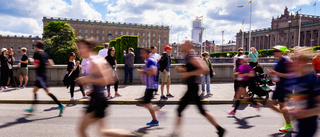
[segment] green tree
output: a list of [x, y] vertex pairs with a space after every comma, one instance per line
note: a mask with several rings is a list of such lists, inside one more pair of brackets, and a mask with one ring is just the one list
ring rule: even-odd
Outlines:
[[53, 60], [56, 64], [65, 64], [68, 62], [69, 52], [73, 52], [77, 53], [76, 38], [74, 30], [69, 23], [68, 23], [64, 21], [52, 21], [45, 25], [43, 35], [43, 40], [46, 44], [45, 50]]

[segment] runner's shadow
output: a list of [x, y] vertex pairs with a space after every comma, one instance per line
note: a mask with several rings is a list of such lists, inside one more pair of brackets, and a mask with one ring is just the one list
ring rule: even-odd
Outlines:
[[298, 133], [294, 131], [290, 131], [292, 132], [286, 132], [276, 133], [269, 135], [272, 137], [292, 137], [292, 133]]
[[18, 89], [7, 89], [2, 91], [3, 92], [10, 92]]
[[[164, 129], [162, 127], [154, 126], [145, 126], [147, 127], [143, 127], [138, 129], [133, 132], [135, 134], [140, 136], [144, 136], [144, 135], [148, 134], [148, 131], [155, 130], [159, 130]], [[152, 127], [156, 127], [157, 128], [152, 128]]]
[[42, 118], [29, 120], [27, 118], [33, 114], [25, 114], [25, 116], [23, 117], [19, 117], [21, 118], [15, 119], [17, 120], [13, 122], [9, 122], [5, 124], [1, 125], [0, 124], [0, 129], [3, 128], [5, 128], [19, 124], [23, 124], [32, 122], [37, 121], [43, 120], [47, 120], [59, 117], [59, 116], [50, 117], [46, 118]]
[[44, 109], [44, 111], [48, 111], [57, 110], [59, 108], [57, 107], [52, 107], [48, 109]]
[[260, 117], [260, 115], [255, 115], [257, 116], [251, 116], [240, 119], [235, 116], [232, 117], [235, 118], [236, 122], [235, 124], [238, 124], [240, 126], [237, 128], [244, 129], [248, 129], [253, 127], [255, 126], [248, 125], [248, 122], [246, 120], [251, 118]]
[[[248, 104], [240, 104], [238, 108], [236, 109], [239, 110], [243, 110], [250, 105]], [[234, 107], [234, 103], [233, 106], [231, 107]]]

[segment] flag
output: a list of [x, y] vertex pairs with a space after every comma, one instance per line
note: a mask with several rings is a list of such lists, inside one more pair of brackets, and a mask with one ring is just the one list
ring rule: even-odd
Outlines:
[[294, 19], [299, 12], [300, 10], [301, 12], [301, 8], [295, 12]]
[[247, 5], [252, 3], [252, 1], [249, 1], [248, 3], [244, 5], [238, 6], [237, 7], [241, 8]]
[[312, 5], [315, 6], [316, 6], [316, 2]]

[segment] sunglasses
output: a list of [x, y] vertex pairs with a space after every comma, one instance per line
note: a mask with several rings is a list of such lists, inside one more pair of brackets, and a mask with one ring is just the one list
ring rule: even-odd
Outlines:
[[273, 50], [273, 52], [282, 52], [279, 50]]

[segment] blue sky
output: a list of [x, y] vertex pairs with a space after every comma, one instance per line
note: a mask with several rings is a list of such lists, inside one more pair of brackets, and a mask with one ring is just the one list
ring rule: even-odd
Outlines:
[[[204, 32], [204, 39], [215, 40], [216, 44], [219, 44], [221, 40], [221, 31], [225, 31], [224, 36], [226, 41], [235, 40], [235, 35], [242, 27], [242, 22], [244, 19], [244, 30], [249, 31], [249, 4], [242, 8], [237, 8], [237, 6], [247, 4], [251, 0], [0, 0], [0, 35], [28, 35], [41, 36], [43, 27], [42, 24], [42, 16], [97, 20], [134, 23], [172, 26], [170, 40], [170, 42], [180, 41], [186, 38], [191, 39], [192, 20], [199, 16], [203, 16], [203, 25], [206, 29]], [[253, 0], [252, 4], [253, 8], [252, 17], [252, 29], [266, 28], [270, 26], [271, 18], [281, 15], [286, 5], [292, 13], [301, 8], [301, 13], [320, 16], [320, 0]], [[316, 13], [313, 12], [316, 7]], [[313, 6], [316, 1], [317, 5]]]

